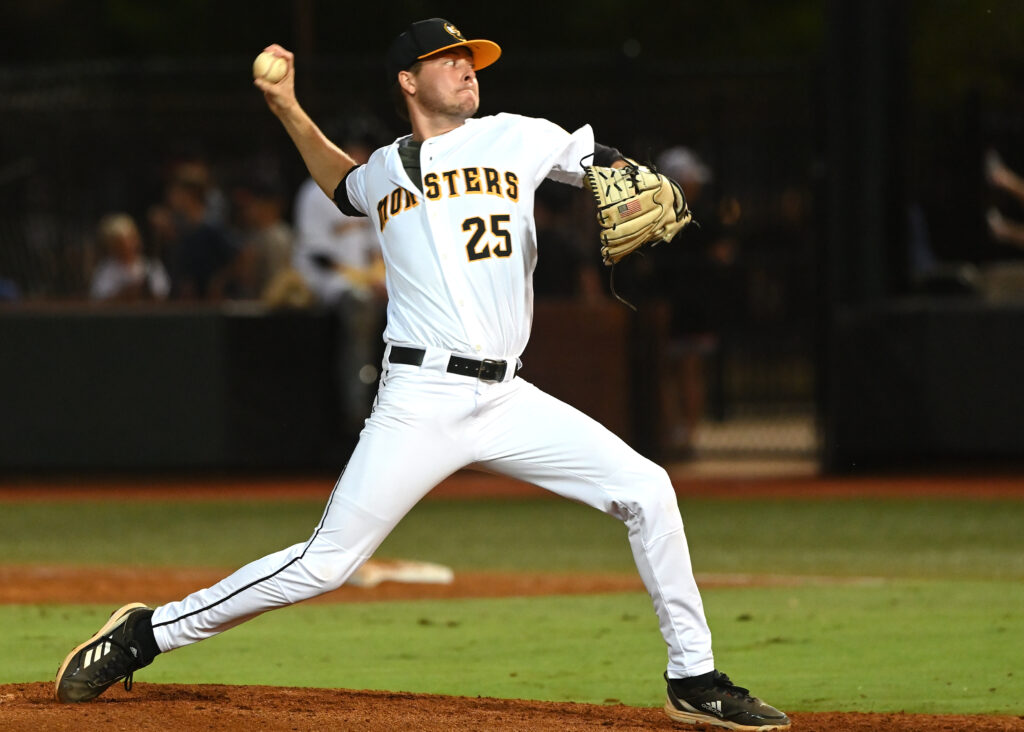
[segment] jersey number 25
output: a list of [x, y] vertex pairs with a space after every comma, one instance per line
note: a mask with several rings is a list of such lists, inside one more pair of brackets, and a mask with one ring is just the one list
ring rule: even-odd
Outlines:
[[503, 225], [510, 223], [510, 215], [506, 214], [490, 215], [490, 232], [500, 239], [496, 244], [482, 240], [487, 231], [487, 223], [482, 217], [474, 217], [466, 219], [462, 224], [462, 231], [473, 233], [466, 245], [469, 261], [475, 261], [485, 259], [493, 255], [499, 257], [509, 257], [512, 252], [512, 242], [511, 233]]

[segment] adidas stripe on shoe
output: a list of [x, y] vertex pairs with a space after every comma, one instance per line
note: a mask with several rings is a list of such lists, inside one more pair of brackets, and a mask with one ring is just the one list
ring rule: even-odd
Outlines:
[[689, 679], [669, 679], [666, 674], [667, 688], [667, 699], [664, 709], [667, 715], [675, 721], [693, 724], [707, 724], [744, 732], [765, 732], [790, 729], [790, 720], [785, 714], [749, 694], [748, 690], [732, 683], [728, 676], [717, 671]]
[[116, 610], [96, 634], [75, 648], [66, 656], [57, 673], [54, 693], [58, 702], [71, 703], [87, 701], [96, 697], [117, 681], [124, 679], [125, 688], [130, 690], [133, 672], [151, 663], [152, 658], [146, 658], [141, 645], [133, 635], [133, 628], [152, 614], [152, 610], [141, 603], [130, 603]]

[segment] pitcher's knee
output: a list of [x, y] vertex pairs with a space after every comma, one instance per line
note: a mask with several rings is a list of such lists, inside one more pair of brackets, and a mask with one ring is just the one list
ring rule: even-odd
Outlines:
[[361, 560], [354, 556], [338, 551], [315, 551], [312, 546], [297, 562], [302, 584], [306, 585], [309, 595], [313, 596], [334, 590], [342, 586]]
[[654, 463], [650, 463], [632, 476], [618, 503], [626, 509], [622, 518], [628, 522], [631, 518], [646, 517], [645, 522], [650, 523], [657, 521], [661, 523], [680, 524], [677, 496], [667, 473], [664, 469]]
[[677, 515], [679, 510], [677, 497], [671, 482], [666, 479], [664, 482], [653, 483], [646, 485], [637, 498], [642, 513], [649, 514], [653, 513], [662, 514]]
[[653, 462], [648, 461], [644, 468], [637, 472], [637, 476], [634, 482], [636, 496], [645, 503], [652, 502], [659, 504], [669, 501], [674, 504], [676, 500], [674, 488], [666, 470]]

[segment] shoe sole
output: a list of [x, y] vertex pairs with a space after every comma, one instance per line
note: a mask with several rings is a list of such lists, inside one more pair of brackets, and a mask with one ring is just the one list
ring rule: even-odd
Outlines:
[[668, 717], [674, 721], [691, 724], [702, 724], [711, 725], [742, 732], [768, 732], [790, 730], [791, 724], [769, 724], [757, 726], [739, 724], [708, 715], [680, 710], [675, 707], [670, 700], [666, 700], [664, 710]]
[[97, 640], [118, 625], [119, 621], [130, 611], [139, 608], [149, 608], [144, 603], [129, 603], [114, 611], [106, 623], [90, 638], [77, 646], [66, 656], [57, 673], [55, 683], [54, 696], [57, 701], [63, 703], [77, 703], [70, 700], [65, 700], [60, 697], [60, 681], [67, 667], [73, 658], [85, 647]]

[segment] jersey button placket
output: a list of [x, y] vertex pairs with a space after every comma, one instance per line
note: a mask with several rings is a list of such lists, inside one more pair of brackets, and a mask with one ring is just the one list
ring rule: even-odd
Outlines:
[[461, 325], [464, 333], [468, 336], [473, 322], [472, 314], [467, 312], [465, 308], [467, 297], [465, 286], [465, 277], [456, 248], [460, 246], [458, 239], [459, 223], [452, 218], [454, 212], [450, 212], [448, 200], [443, 195], [440, 199], [427, 202], [427, 218], [444, 282], [447, 288], [450, 301], [454, 307], [453, 314]]
[[[447, 287], [453, 313], [462, 326], [466, 344], [479, 353], [483, 350], [482, 344], [487, 342], [485, 332], [474, 305], [475, 301], [469, 283], [473, 264], [469, 261], [465, 247], [468, 237], [462, 228], [463, 219], [476, 214], [476, 208], [467, 205], [471, 199], [463, 197], [451, 198], [446, 184], [441, 186], [440, 198], [428, 202], [427, 217], [435, 245], [440, 268]], [[460, 167], [450, 157], [448, 143], [431, 139], [425, 141], [421, 150], [421, 162], [423, 175], [434, 173], [440, 177], [443, 170]]]

